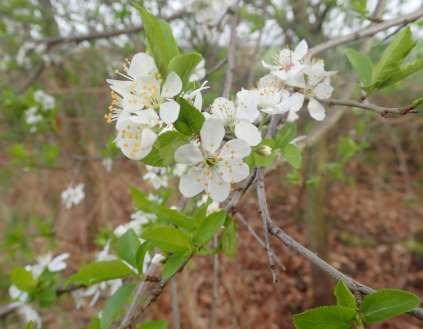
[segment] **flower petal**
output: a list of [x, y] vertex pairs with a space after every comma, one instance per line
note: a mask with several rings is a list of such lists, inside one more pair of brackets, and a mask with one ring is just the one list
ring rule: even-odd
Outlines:
[[193, 105], [196, 109], [197, 108], [200, 112], [202, 109], [203, 100], [202, 95], [200, 91], [195, 97], [194, 100]]
[[295, 93], [293, 94], [283, 98], [281, 104], [281, 108], [285, 111], [291, 111], [295, 112], [299, 111], [302, 107], [304, 102], [304, 95], [300, 93]]
[[220, 146], [224, 137], [225, 133], [223, 122], [221, 120], [213, 118], [206, 119], [200, 132], [202, 148], [206, 151], [210, 153], [214, 153]]
[[234, 139], [229, 141], [222, 147], [221, 153], [220, 151], [220, 156], [222, 159], [231, 161], [237, 159], [242, 159], [249, 155], [251, 151], [251, 149], [249, 145], [244, 140], [238, 139]]
[[308, 50], [308, 46], [305, 40], [302, 40], [296, 47], [294, 51], [294, 55], [296, 60], [301, 60], [307, 54]]
[[186, 164], [191, 164], [193, 165], [198, 163], [203, 160], [203, 156], [200, 150], [197, 145], [191, 144], [186, 144], [181, 146], [176, 150], [175, 155], [175, 161], [179, 163]]
[[207, 186], [207, 191], [210, 195], [213, 200], [217, 202], [221, 202], [225, 200], [228, 196], [230, 191], [230, 184], [224, 181], [221, 177], [218, 172], [212, 172]]
[[130, 92], [129, 90], [131, 85], [133, 82], [132, 81], [128, 81], [111, 79], [107, 79], [106, 81], [110, 86], [110, 88], [121, 96], [123, 97], [127, 96]]
[[224, 124], [228, 123], [226, 121], [231, 119], [231, 118], [235, 116], [236, 111], [234, 103], [226, 98], [222, 97], [217, 97], [213, 102], [210, 107], [210, 112], [213, 116], [214, 117], [222, 120]]
[[295, 111], [290, 111], [289, 110], [288, 115], [286, 120], [289, 122], [293, 122], [297, 120], [298, 120], [299, 116]]
[[135, 124], [130, 120], [126, 120], [128, 121], [122, 123], [121, 127], [118, 130], [118, 135], [116, 139], [116, 145], [120, 148], [124, 155], [131, 159], [135, 160], [139, 160], [143, 158], [150, 152], [155, 141], [157, 137], [156, 133], [150, 129], [146, 128], [142, 125]]
[[310, 98], [308, 106], [308, 111], [311, 117], [318, 121], [322, 121], [325, 117], [325, 110], [323, 106], [316, 100], [314, 98]]
[[170, 98], [175, 96], [181, 92], [182, 88], [182, 81], [178, 75], [174, 72], [170, 72], [167, 77], [163, 85], [161, 93], [161, 96], [165, 98]]
[[146, 125], [151, 127], [157, 125], [159, 122], [159, 118], [156, 112], [152, 109], [144, 109], [146, 110], [137, 111], [134, 116], [133, 114], [130, 118], [131, 121], [137, 124], [141, 124]]
[[170, 100], [160, 105], [160, 117], [166, 124], [170, 124], [174, 123], [177, 119], [179, 115], [180, 110], [180, 106], [177, 102], [173, 100]]
[[329, 84], [329, 82], [325, 80], [324, 82], [318, 84], [314, 89], [314, 93], [316, 97], [322, 99], [326, 99], [330, 97], [333, 91], [333, 87]]
[[259, 130], [256, 126], [249, 122], [245, 121], [241, 121], [235, 125], [235, 136], [243, 140], [249, 144], [251, 146], [255, 146], [259, 144], [261, 142], [262, 138], [261, 134]]
[[230, 183], [236, 183], [241, 181], [247, 177], [248, 177], [249, 173], [249, 169], [248, 165], [243, 162], [239, 161], [224, 161], [219, 167], [219, 172], [221, 173], [223, 181]]
[[142, 77], [148, 76], [152, 76], [156, 74], [158, 70], [155, 63], [154, 59], [149, 55], [143, 52], [141, 52], [134, 55], [129, 66], [127, 73], [135, 79]]
[[182, 194], [186, 197], [192, 197], [198, 194], [204, 190], [204, 185], [202, 182], [201, 170], [199, 170], [195, 168], [192, 168], [188, 173], [181, 176], [179, 184], [179, 189]]
[[256, 93], [249, 90], [240, 90], [236, 96], [237, 118], [241, 120], [247, 120], [251, 122], [255, 121], [259, 117], [259, 112], [257, 108], [258, 104], [258, 98]]

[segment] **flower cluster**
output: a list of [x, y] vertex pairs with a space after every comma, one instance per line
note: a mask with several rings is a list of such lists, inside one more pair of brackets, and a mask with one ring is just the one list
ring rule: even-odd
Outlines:
[[[112, 104], [106, 118], [109, 122], [116, 121], [117, 137], [115, 143], [128, 158], [138, 160], [145, 158], [152, 150], [153, 146], [160, 135], [166, 132], [178, 130], [175, 124], [179, 117], [180, 107], [176, 97], [182, 97], [188, 100], [201, 112], [204, 122], [198, 132], [191, 136], [188, 142], [174, 149], [174, 159], [177, 165], [170, 168], [163, 166], [155, 167], [147, 166], [147, 172], [143, 178], [151, 182], [155, 189], [168, 186], [169, 176], [180, 176], [179, 189], [183, 196], [190, 198], [204, 192], [216, 202], [222, 202], [228, 197], [232, 185], [242, 181], [249, 175], [250, 169], [245, 161], [255, 147], [269, 147], [262, 144], [262, 136], [261, 125], [269, 121], [267, 117], [275, 114], [284, 115], [287, 121], [296, 121], [299, 117], [298, 113], [306, 101], [309, 114], [316, 120], [323, 120], [326, 112], [319, 100], [329, 98], [333, 90], [329, 79], [335, 72], [325, 70], [323, 61], [309, 59], [306, 41], [301, 41], [293, 51], [287, 48], [282, 49], [271, 64], [263, 62], [264, 67], [270, 71], [259, 80], [256, 89], [237, 91], [234, 100], [222, 97], [216, 98], [208, 108], [203, 109], [201, 92], [208, 87], [204, 84], [196, 90], [184, 90], [181, 78], [174, 72], [169, 72], [163, 82], [153, 58], [145, 53], [137, 53], [125, 68], [125, 73], [120, 73], [126, 80], [107, 80], [112, 90]], [[184, 166], [180, 170], [175, 166]]]
[[30, 132], [35, 132], [37, 129], [37, 124], [41, 122], [44, 118], [43, 114], [45, 114], [53, 110], [55, 106], [55, 101], [54, 97], [48, 94], [41, 90], [36, 90], [33, 95], [33, 99], [36, 105], [31, 106], [26, 110], [24, 115], [26, 124], [30, 127]]
[[77, 205], [85, 198], [84, 185], [85, 184], [81, 183], [75, 186], [71, 185], [66, 188], [61, 194], [62, 202], [65, 207], [69, 209], [70, 208], [74, 205]]

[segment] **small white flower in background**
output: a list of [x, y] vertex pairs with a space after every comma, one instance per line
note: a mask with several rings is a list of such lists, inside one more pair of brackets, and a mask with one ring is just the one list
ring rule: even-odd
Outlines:
[[214, 1], [206, 0], [194, 0], [187, 6], [194, 14], [195, 18], [198, 23], [213, 26], [217, 25], [222, 19], [229, 7], [235, 4], [236, 0], [212, 0]]
[[140, 160], [150, 153], [153, 145], [157, 138], [157, 135], [150, 127], [158, 123], [158, 118], [156, 113], [151, 109], [147, 109], [134, 116], [131, 116], [118, 122], [116, 127], [117, 131], [117, 136], [115, 142], [125, 156], [133, 160]]
[[16, 63], [20, 66], [24, 67], [25, 68], [29, 68], [31, 65], [31, 61], [28, 55], [31, 51], [37, 54], [41, 54], [46, 49], [45, 44], [41, 43], [37, 45], [36, 43], [30, 42], [26, 42], [21, 46], [16, 55]]
[[25, 111], [25, 119], [27, 124], [30, 125], [34, 125], [41, 121], [42, 121], [43, 118], [42, 115], [40, 115], [37, 107], [34, 106], [29, 108]]
[[54, 97], [48, 94], [41, 90], [38, 90], [34, 92], [34, 100], [40, 104], [45, 110], [49, 110], [53, 109], [55, 105], [55, 101]]
[[102, 164], [105, 169], [109, 172], [112, 170], [113, 164], [113, 159], [109, 157], [107, 157], [102, 159]]
[[181, 193], [186, 197], [192, 197], [204, 191], [210, 195], [213, 200], [220, 202], [225, 200], [229, 195], [231, 183], [236, 183], [241, 181], [247, 177], [249, 173], [249, 166], [243, 162], [243, 159], [250, 154], [251, 150], [250, 146], [244, 141], [240, 139], [233, 139], [221, 146], [225, 133], [224, 125], [221, 120], [213, 118], [206, 119], [200, 132], [201, 141], [199, 145], [192, 143], [183, 145], [178, 148], [175, 153], [175, 160], [179, 163], [185, 164], [189, 166], [188, 172], [181, 176], [179, 186]]
[[23, 303], [27, 302], [29, 298], [29, 294], [26, 292], [21, 290], [14, 285], [11, 285], [9, 288], [9, 294], [12, 299]]
[[148, 196], [148, 200], [158, 203], [161, 203], [163, 200], [160, 196], [153, 194], [150, 193]]
[[161, 87], [161, 81], [157, 78], [158, 71], [153, 58], [149, 55], [145, 53], [137, 53], [133, 58], [125, 73], [120, 74], [128, 80], [121, 80], [107, 79], [111, 89], [122, 97], [121, 106], [125, 112], [137, 113], [145, 109], [150, 109], [159, 110], [160, 117], [167, 125], [175, 122], [178, 117], [180, 108], [178, 103], [172, 99], [182, 91], [182, 81], [178, 75], [174, 72], [170, 72]]
[[262, 111], [269, 114], [273, 114], [275, 110], [279, 107], [283, 96], [286, 92], [284, 83], [280, 79], [275, 76], [271, 74], [268, 74], [259, 79], [256, 91], [258, 105]]
[[31, 266], [31, 271], [34, 277], [37, 278], [47, 269], [50, 272], [59, 272], [65, 269], [67, 265], [66, 262], [70, 255], [69, 253], [63, 253], [54, 257], [53, 257], [51, 253], [47, 253], [47, 254], [37, 257], [37, 264]]
[[83, 182], [75, 186], [69, 185], [61, 194], [62, 202], [67, 209], [68, 207], [68, 209], [74, 205], [78, 205], [85, 197], [84, 186]]
[[254, 146], [260, 143], [262, 139], [260, 131], [252, 122], [256, 121], [259, 115], [259, 112], [257, 108], [257, 97], [256, 93], [247, 90], [243, 90], [237, 93], [236, 101], [235, 105], [232, 101], [222, 97], [215, 99], [210, 108], [211, 117], [219, 119], [224, 123], [225, 127], [229, 129], [235, 136], [243, 140], [252, 146]]
[[140, 234], [142, 230], [142, 226], [150, 222], [156, 218], [155, 214], [151, 214], [145, 213], [141, 211], [136, 211], [135, 213], [131, 214], [130, 219], [131, 217], [131, 221], [125, 224], [120, 225], [115, 228], [114, 233], [115, 236], [119, 237], [126, 233], [129, 229], [134, 229], [135, 233]]
[[156, 167], [146, 165], [147, 172], [143, 175], [143, 179], [147, 180], [148, 181], [153, 185], [154, 189], [158, 189], [162, 187], [167, 187], [168, 185], [168, 179], [169, 179], [166, 168]]
[[40, 316], [38, 312], [29, 306], [23, 303], [18, 307], [17, 311], [19, 315], [23, 318], [26, 323], [31, 322], [31, 320], [34, 324], [35, 322], [36, 328], [40, 329], [42, 325], [42, 321]]
[[295, 84], [294, 82], [299, 74], [301, 73], [304, 68], [304, 58], [308, 51], [308, 47], [306, 41], [302, 40], [297, 46], [293, 52], [288, 48], [283, 48], [275, 58], [273, 64], [268, 64], [263, 61], [263, 66], [271, 70], [273, 74], [286, 83], [290, 85]]

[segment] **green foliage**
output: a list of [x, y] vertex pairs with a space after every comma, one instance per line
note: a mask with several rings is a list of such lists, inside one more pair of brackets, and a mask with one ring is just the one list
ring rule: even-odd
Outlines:
[[121, 278], [126, 278], [131, 276], [135, 274], [132, 269], [120, 260], [111, 260], [107, 261], [101, 261], [95, 262], [82, 266], [77, 273], [68, 278], [67, 284], [73, 284], [92, 285], [104, 281]]
[[199, 133], [202, 127], [204, 120], [205, 120], [203, 114], [191, 104], [186, 100], [180, 97], [176, 100], [180, 105], [180, 113], [178, 118], [174, 124], [175, 129], [184, 135], [191, 136]]
[[149, 321], [145, 322], [136, 329], [166, 329], [168, 328], [168, 324], [167, 321], [163, 320], [152, 320], [154, 321]]
[[187, 252], [183, 252], [175, 253], [169, 256], [166, 261], [163, 272], [163, 279], [167, 280], [172, 277], [175, 273], [179, 271], [182, 267], [188, 260], [190, 258], [191, 254], [190, 252], [186, 251]]
[[294, 123], [285, 123], [283, 127], [279, 129], [276, 135], [275, 140], [276, 145], [278, 148], [282, 148], [289, 144], [296, 136], [297, 134], [297, 125]]
[[36, 325], [34, 321], [33, 322], [32, 320], [28, 322], [25, 327], [27, 329], [36, 329]]
[[123, 312], [127, 303], [130, 301], [135, 284], [130, 283], [126, 283], [119, 288], [107, 301], [104, 309], [101, 314], [100, 321], [100, 329], [108, 329], [111, 325], [114, 320], [118, 319]]
[[302, 159], [301, 151], [296, 145], [292, 144], [286, 144], [281, 150], [282, 155], [287, 161], [290, 164], [295, 168], [297, 168], [297, 169], [301, 167]]
[[209, 242], [216, 233], [223, 225], [225, 223], [227, 212], [223, 210], [216, 212], [212, 213], [202, 220], [195, 233], [193, 239], [194, 244], [198, 246], [202, 246]]
[[175, 152], [178, 147], [189, 142], [188, 137], [181, 133], [177, 131], [168, 131], [159, 135], [159, 136], [153, 146], [152, 151], [142, 160], [145, 164], [153, 166], [169, 166], [175, 162], [174, 157]]
[[336, 286], [335, 289], [335, 294], [338, 307], [339, 306], [348, 307], [346, 308], [356, 309], [357, 305], [356, 300], [354, 296], [347, 286], [346, 286], [344, 282], [340, 280], [341, 281], [338, 281]]
[[10, 279], [13, 284], [18, 288], [23, 291], [30, 292], [36, 287], [37, 283], [37, 282], [34, 278], [31, 272], [22, 267], [18, 267], [11, 270]]
[[190, 252], [193, 248], [189, 235], [181, 230], [172, 226], [159, 225], [155, 225], [145, 229], [142, 234], [142, 238], [149, 241], [155, 246], [166, 252]]
[[224, 230], [220, 240], [221, 249], [225, 255], [229, 257], [233, 257], [236, 255], [237, 249], [237, 231], [235, 221], [229, 216], [226, 217], [226, 218]]
[[195, 227], [195, 223], [191, 218], [176, 210], [167, 208], [167, 207], [158, 204], [148, 199], [147, 196], [138, 189], [132, 186], [131, 190], [131, 194], [134, 205], [139, 209], [147, 213], [154, 213], [157, 217], [158, 221], [163, 222], [185, 228], [186, 229], [191, 229]]
[[419, 306], [421, 302], [417, 296], [409, 292], [396, 289], [383, 289], [368, 295], [363, 299], [362, 310], [364, 320], [369, 323], [381, 322], [410, 311]]
[[167, 76], [168, 72], [168, 64], [175, 56], [179, 55], [179, 51], [170, 27], [166, 21], [156, 18], [141, 6], [135, 5], [142, 18], [143, 24], [148, 46], [155, 60], [157, 66], [163, 77]]
[[367, 86], [367, 85], [371, 84], [373, 67], [373, 64], [370, 58], [364, 54], [363, 54], [356, 50], [351, 48], [347, 48], [345, 53], [352, 67], [356, 73], [363, 86]]
[[350, 0], [350, 6], [352, 10], [363, 16], [365, 16], [368, 14], [367, 7], [367, 0]]
[[186, 88], [189, 82], [189, 79], [194, 70], [203, 58], [200, 53], [194, 52], [178, 55], [171, 59], [169, 63], [168, 68], [169, 72], [173, 71], [178, 74], [181, 79], [183, 83], [184, 88]]
[[354, 319], [356, 315], [356, 311], [353, 309], [341, 306], [324, 306], [315, 308], [299, 314], [294, 315], [294, 322], [296, 329], [351, 329]]
[[415, 47], [416, 43], [413, 39], [409, 26], [398, 33], [396, 35], [384, 51], [380, 59], [373, 69], [371, 84], [365, 87], [365, 91], [370, 92], [387, 87], [401, 80], [423, 68], [423, 64], [422, 59], [418, 59], [410, 64], [403, 64], [404, 61], [413, 48]]
[[396, 289], [383, 289], [375, 292], [364, 297], [362, 304], [358, 305], [354, 296], [344, 282], [338, 281], [334, 291], [337, 302], [337, 306], [326, 306], [315, 308], [294, 316], [294, 321], [296, 329], [352, 329], [354, 324], [359, 328], [363, 328], [363, 322], [370, 323], [380, 322], [405, 313], [410, 311], [419, 306], [420, 302], [419, 298], [410, 292]]
[[115, 246], [118, 256], [123, 260], [127, 262], [131, 265], [137, 269], [140, 269], [140, 265], [143, 265], [140, 261], [139, 257], [144, 256], [142, 253], [138, 253], [138, 251], [141, 247], [141, 242], [137, 235], [132, 228], [127, 231], [127, 232], [117, 239]]

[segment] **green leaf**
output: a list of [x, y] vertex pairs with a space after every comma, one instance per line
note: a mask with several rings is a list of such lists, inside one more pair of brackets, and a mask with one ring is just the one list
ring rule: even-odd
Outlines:
[[347, 48], [345, 53], [350, 63], [357, 75], [360, 80], [364, 86], [371, 84], [373, 64], [370, 58], [364, 54], [363, 54], [356, 50], [351, 48]]
[[194, 236], [193, 241], [196, 246], [202, 246], [209, 242], [217, 231], [222, 227], [225, 222], [227, 214], [226, 211], [222, 210], [221, 211], [215, 212], [203, 219], [198, 228]]
[[137, 235], [133, 229], [129, 229], [125, 234], [118, 238], [115, 245], [117, 254], [121, 259], [127, 262], [137, 269], [141, 268], [137, 257], [138, 250], [141, 246], [141, 242]]
[[154, 58], [158, 68], [163, 77], [166, 77], [168, 73], [168, 64], [175, 56], [179, 55], [179, 51], [170, 27], [166, 21], [156, 18], [141, 6], [136, 6], [141, 15], [144, 27], [144, 29], [148, 45]]
[[337, 305], [354, 309], [356, 309], [357, 306], [355, 297], [346, 285], [342, 280], [339, 280], [335, 288], [335, 294], [337, 302]]
[[367, 0], [350, 0], [350, 5], [352, 9], [358, 13], [363, 16], [367, 15]]
[[183, 134], [177, 131], [168, 131], [159, 135], [159, 136], [154, 144], [151, 152], [142, 160], [145, 164], [153, 166], [167, 166], [171, 165], [175, 162], [174, 157], [175, 152], [178, 147], [184, 144], [189, 143], [189, 139]]
[[294, 123], [285, 123], [283, 127], [279, 130], [278, 131], [275, 138], [276, 145], [279, 149], [284, 147], [292, 141], [295, 137], [297, 133], [297, 125]]
[[200, 132], [204, 121], [205, 120], [203, 114], [191, 104], [186, 100], [182, 98], [178, 98], [177, 101], [180, 105], [180, 113], [178, 118], [174, 124], [175, 129], [184, 135], [191, 136]]
[[221, 240], [221, 247], [224, 254], [229, 257], [233, 257], [236, 255], [237, 247], [237, 233], [235, 221], [229, 216], [228, 215], [225, 224], [225, 228], [222, 235]]
[[187, 216], [176, 210], [167, 208], [167, 207], [158, 204], [148, 199], [147, 196], [138, 189], [132, 186], [130, 190], [131, 192], [132, 200], [137, 208], [145, 212], [155, 214], [159, 220], [171, 224], [179, 226], [185, 228], [189, 230], [195, 228], [195, 223], [191, 217]]
[[191, 255], [191, 253], [189, 252], [184, 252], [182, 253], [177, 253], [173, 254], [167, 258], [164, 268], [163, 273], [163, 277], [166, 281], [167, 280], [172, 277], [175, 273], [179, 271], [181, 268], [187, 261]]
[[411, 106], [414, 108], [417, 108], [423, 104], [423, 97], [421, 97], [416, 99], [412, 102]]
[[163, 320], [152, 320], [154, 321], [149, 321], [145, 322], [136, 329], [167, 329], [168, 325], [167, 321]]
[[100, 282], [115, 279], [129, 277], [135, 273], [124, 263], [120, 260], [116, 260], [102, 261], [95, 262], [82, 266], [78, 272], [70, 277], [67, 281], [67, 284], [74, 284], [91, 285]]
[[19, 289], [23, 291], [29, 292], [33, 290], [36, 286], [37, 282], [34, 278], [31, 272], [22, 267], [18, 267], [11, 270], [10, 279], [13, 284]]
[[339, 306], [324, 306], [312, 309], [299, 314], [294, 315], [294, 323], [296, 329], [351, 329], [352, 324], [356, 314], [356, 311], [350, 308]]
[[301, 167], [302, 157], [300, 149], [295, 145], [293, 144], [286, 144], [281, 150], [281, 152], [283, 156], [293, 167], [297, 169]]
[[399, 71], [390, 78], [390, 79], [385, 83], [390, 85], [402, 80], [415, 73], [416, 73], [422, 69], [423, 69], [423, 58], [418, 58], [412, 62], [401, 67]]
[[361, 309], [364, 316], [364, 320], [369, 323], [380, 322], [410, 311], [419, 306], [421, 302], [417, 296], [409, 292], [397, 289], [383, 289], [368, 295], [363, 300]]
[[144, 259], [147, 253], [151, 247], [151, 245], [148, 241], [144, 241], [138, 249], [137, 252], [136, 257], [136, 261], [138, 265], [139, 273], [144, 273]]
[[169, 72], [173, 71], [178, 74], [181, 79], [183, 83], [184, 89], [189, 82], [189, 78], [196, 67], [200, 62], [202, 58], [201, 54], [194, 52], [189, 53], [183, 54], [175, 56], [169, 63], [168, 68]]
[[100, 329], [100, 320], [97, 316], [93, 318], [92, 318], [88, 326], [88, 329]]
[[135, 284], [127, 283], [123, 285], [108, 299], [100, 318], [100, 329], [107, 329], [111, 326], [112, 322], [118, 318], [124, 310], [125, 306], [129, 301], [132, 295], [133, 289], [134, 291]]
[[34, 321], [33, 322], [32, 320], [28, 322], [25, 327], [27, 329], [36, 329], [36, 325]]
[[162, 250], [168, 252], [189, 252], [192, 250], [192, 246], [190, 238], [187, 234], [180, 230], [172, 226], [154, 226], [152, 227], [146, 228], [142, 234], [142, 238], [151, 242], [153, 245], [158, 247]]
[[368, 91], [372, 91], [376, 89], [380, 89], [391, 84], [389, 80], [401, 71], [400, 67], [403, 61], [408, 55], [410, 51], [414, 48], [416, 44], [412, 37], [411, 29], [408, 26], [398, 33], [384, 51], [379, 62], [375, 65], [372, 76], [372, 84], [367, 89]]

